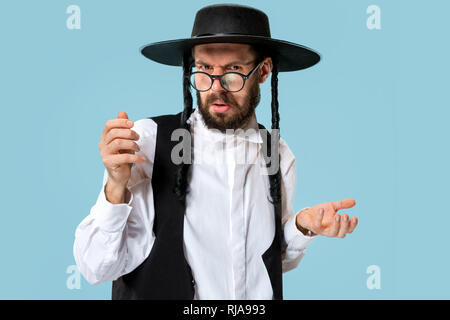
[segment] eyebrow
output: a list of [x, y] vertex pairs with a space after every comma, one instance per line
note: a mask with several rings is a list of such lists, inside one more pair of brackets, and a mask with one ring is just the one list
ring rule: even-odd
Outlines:
[[[224, 66], [227, 67], [231, 65], [248, 65], [252, 63], [253, 61], [246, 62], [246, 63], [239, 61], [233, 61], [229, 63]], [[209, 65], [211, 65], [207, 63], [200, 60], [199, 60], [194, 63], [196, 64]]]

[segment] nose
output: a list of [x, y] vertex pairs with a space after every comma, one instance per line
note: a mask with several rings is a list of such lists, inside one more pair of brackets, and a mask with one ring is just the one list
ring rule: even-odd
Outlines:
[[[216, 78], [217, 79], [213, 79], [213, 84], [211, 90], [216, 91], [226, 91], [221, 85], [220, 80]], [[217, 73], [214, 74], [218, 75], [221, 75], [226, 71], [219, 69], [217, 69]]]
[[225, 91], [225, 90], [221, 85], [219, 79], [214, 79], [213, 82], [212, 88], [210, 88], [214, 91]]

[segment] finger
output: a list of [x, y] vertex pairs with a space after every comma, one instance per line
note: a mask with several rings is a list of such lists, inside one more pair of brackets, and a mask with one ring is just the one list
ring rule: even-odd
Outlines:
[[337, 214], [336, 214], [333, 220], [333, 223], [330, 230], [329, 235], [331, 237], [336, 237], [338, 235], [340, 224], [340, 216]]
[[332, 205], [336, 212], [337, 211], [341, 209], [345, 209], [353, 207], [356, 203], [357, 202], [353, 199], [349, 198], [343, 200], [331, 202]]
[[115, 168], [121, 165], [131, 163], [136, 163], [143, 162], [147, 161], [147, 158], [143, 156], [140, 156], [128, 153], [122, 153], [124, 154], [119, 154], [107, 156], [103, 158], [103, 162], [105, 166], [111, 168]]
[[133, 121], [125, 119], [111, 119], [106, 122], [105, 125], [102, 135], [102, 140], [103, 140], [106, 134], [113, 128], [129, 128], [133, 127], [134, 124]]
[[316, 233], [320, 233], [320, 232], [322, 228], [322, 223], [324, 215], [324, 208], [319, 208], [318, 212], [314, 212], [316, 213], [314, 219], [314, 229], [316, 230], [312, 230]]
[[128, 153], [130, 154], [134, 154], [137, 153], [133, 150], [125, 149], [121, 149], [116, 153], [112, 153], [104, 148], [100, 153], [101, 157], [103, 158], [107, 157], [111, 155], [120, 154]]
[[138, 140], [139, 136], [134, 130], [130, 129], [125, 129], [113, 128], [106, 134], [104, 138], [104, 142], [105, 144], [109, 144], [110, 142], [116, 138], [119, 138], [133, 140]]
[[122, 111], [120, 112], [119, 113], [117, 118], [120, 119], [128, 119], [128, 116], [126, 112]]
[[126, 139], [122, 139], [118, 138], [110, 142], [105, 148], [105, 153], [108, 154], [115, 154], [119, 152], [119, 150], [131, 150], [137, 152], [141, 151], [140, 150], [139, 146], [134, 141]]
[[343, 214], [345, 215], [342, 215], [341, 220], [340, 227], [338, 235], [339, 238], [344, 238], [346, 235], [349, 228], [349, 218], [347, 214]]
[[352, 233], [353, 231], [356, 227], [358, 223], [358, 219], [356, 217], [352, 217], [354, 218], [351, 218], [350, 222], [350, 226], [348, 232], [348, 233]]

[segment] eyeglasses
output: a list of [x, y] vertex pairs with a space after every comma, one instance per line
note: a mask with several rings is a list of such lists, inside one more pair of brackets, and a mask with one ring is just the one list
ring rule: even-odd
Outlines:
[[230, 92], [237, 92], [243, 89], [245, 82], [254, 72], [261, 65], [262, 61], [256, 66], [246, 75], [236, 72], [228, 72], [221, 75], [211, 75], [205, 72], [198, 71], [190, 73], [189, 78], [190, 83], [192, 87], [198, 91], [202, 92], [207, 91], [213, 86], [214, 79], [218, 79], [222, 87], [226, 90]]

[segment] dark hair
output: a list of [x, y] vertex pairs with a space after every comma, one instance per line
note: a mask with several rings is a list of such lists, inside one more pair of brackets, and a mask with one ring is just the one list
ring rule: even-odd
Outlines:
[[[189, 54], [185, 54], [183, 58], [183, 91], [184, 109], [180, 121], [180, 128], [186, 129], [190, 133], [190, 125], [187, 121], [193, 110], [193, 100], [190, 87], [189, 80], [189, 73], [191, 72], [192, 66], [189, 60], [190, 56]], [[174, 192], [180, 201], [184, 202], [187, 193], [188, 181], [188, 172], [190, 167], [190, 163], [183, 163], [179, 164], [176, 172]], [[188, 139], [184, 139], [183, 142], [184, 142]]]
[[[279, 121], [280, 119], [279, 114], [278, 91], [278, 67], [276, 59], [272, 58], [273, 64], [271, 79], [271, 87], [272, 99], [271, 104], [272, 120], [272, 124], [270, 128], [278, 130], [272, 130], [271, 135], [276, 135], [275, 139], [275, 143], [279, 144], [280, 135], [279, 130]], [[281, 203], [281, 187], [280, 162], [281, 164], [280, 154], [278, 154], [278, 169], [276, 174], [269, 175], [270, 187], [270, 192], [273, 202], [279, 204]], [[271, 144], [268, 138], [267, 145], [267, 150], [271, 150], [270, 149]], [[279, 148], [276, 149], [279, 150]]]
[[[267, 139], [267, 148], [269, 156], [271, 152], [270, 144], [272, 139], [275, 139], [276, 143], [279, 143], [279, 127], [278, 96], [278, 70], [276, 58], [269, 52], [260, 47], [254, 46], [252, 44], [252, 50], [256, 56], [256, 61], [262, 61], [265, 56], [271, 56], [272, 58], [273, 66], [271, 80], [272, 103], [271, 101], [272, 121], [271, 128], [276, 129], [277, 133], [272, 130], [272, 135], [277, 134], [276, 138]], [[180, 122], [180, 127], [185, 129], [190, 133], [190, 125], [187, 121], [193, 110], [193, 100], [188, 76], [192, 69], [191, 54], [193, 54], [193, 47], [191, 52], [186, 52], [183, 58], [183, 94], [184, 108]], [[191, 164], [182, 162], [178, 167], [176, 173], [174, 192], [180, 201], [184, 202], [188, 192], [188, 176], [190, 165]], [[280, 170], [279, 167], [276, 174], [269, 175], [270, 189], [270, 193], [273, 203], [280, 204], [281, 202], [281, 191]], [[270, 162], [266, 165], [269, 166]]]

